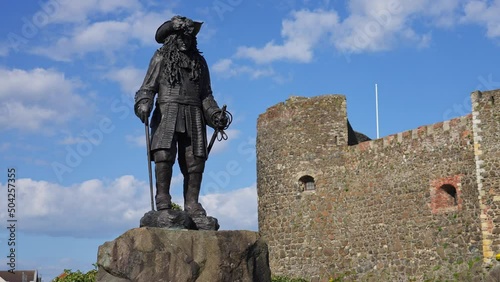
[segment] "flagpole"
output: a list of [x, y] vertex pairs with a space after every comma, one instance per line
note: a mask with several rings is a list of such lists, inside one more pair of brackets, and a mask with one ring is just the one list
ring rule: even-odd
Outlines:
[[376, 83], [375, 85], [375, 90], [376, 114], [376, 134], [377, 140], [379, 137], [379, 122], [378, 105], [378, 87]]

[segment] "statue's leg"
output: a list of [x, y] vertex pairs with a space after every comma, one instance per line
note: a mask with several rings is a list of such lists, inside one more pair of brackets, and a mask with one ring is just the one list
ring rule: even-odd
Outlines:
[[183, 139], [179, 138], [179, 155], [178, 157], [180, 169], [184, 177], [183, 194], [184, 192], [184, 210], [189, 214], [195, 216], [206, 216], [206, 211], [199, 202], [199, 196], [201, 188], [202, 176], [205, 165], [205, 159], [200, 157], [194, 156], [190, 139], [185, 135]]
[[156, 194], [155, 198], [157, 210], [170, 209], [172, 208], [172, 205], [170, 191], [170, 187], [172, 175], [172, 168], [175, 160], [175, 156], [176, 152], [175, 146], [173, 146], [173, 149], [167, 150], [159, 150], [154, 152], [155, 167], [156, 185]]

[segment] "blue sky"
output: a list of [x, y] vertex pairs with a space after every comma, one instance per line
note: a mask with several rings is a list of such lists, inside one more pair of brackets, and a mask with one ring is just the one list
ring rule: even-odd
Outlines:
[[[197, 41], [210, 67], [214, 94], [220, 105], [227, 104], [235, 119], [228, 133], [230, 139], [216, 145], [207, 163], [201, 199], [209, 214], [218, 218], [222, 229], [242, 229], [257, 230], [257, 211], [255, 157], [256, 119], [269, 107], [294, 95], [307, 97], [326, 94], [343, 94], [347, 96], [348, 113], [352, 126], [372, 138], [376, 138], [374, 86], [377, 82], [379, 91], [380, 136], [387, 135], [467, 114], [470, 110], [469, 92], [500, 88], [500, 16], [500, 0], [431, 0], [393, 1], [379, 0], [319, 1], [297, 0], [257, 1], [241, 0], [190, 1], [89, 0], [85, 1], [42, 0], [30, 3], [9, 1], [0, 4], [0, 149], [1, 168], [0, 225], [7, 225], [7, 207], [6, 194], [7, 168], [14, 167], [17, 171], [17, 269], [38, 269], [47, 282], [66, 268], [88, 270], [96, 260], [98, 246], [137, 226], [141, 217], [149, 208], [149, 192], [143, 126], [132, 112], [133, 95], [141, 83], [151, 56], [159, 46], [154, 39], [154, 33], [160, 24], [178, 14], [204, 22]], [[6, 269], [7, 231], [0, 233], [0, 269]], [[181, 203], [181, 177], [177, 169], [173, 181], [174, 201]]]

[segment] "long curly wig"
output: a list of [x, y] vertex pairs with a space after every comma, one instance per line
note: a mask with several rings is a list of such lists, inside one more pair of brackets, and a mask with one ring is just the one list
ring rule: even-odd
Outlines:
[[193, 37], [193, 41], [188, 51], [180, 51], [177, 42], [178, 38], [181, 34], [176, 33], [170, 35], [166, 38], [163, 46], [158, 50], [163, 56], [162, 68], [163, 76], [167, 81], [169, 85], [174, 86], [181, 83], [181, 78], [182, 74], [181, 69], [184, 69], [189, 72], [189, 80], [198, 80], [201, 72], [201, 52], [198, 50], [196, 37]]

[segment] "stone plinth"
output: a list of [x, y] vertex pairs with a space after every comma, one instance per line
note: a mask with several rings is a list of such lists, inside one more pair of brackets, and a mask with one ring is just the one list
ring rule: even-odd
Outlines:
[[98, 270], [97, 281], [116, 282], [132, 281], [137, 282], [198, 281], [231, 282], [235, 281], [248, 282], [270, 281], [270, 275], [267, 244], [259, 237], [258, 233], [249, 231], [208, 231], [168, 230], [164, 228], [156, 228], [144, 227], [129, 230], [113, 241], [107, 242], [99, 247], [98, 258]]

